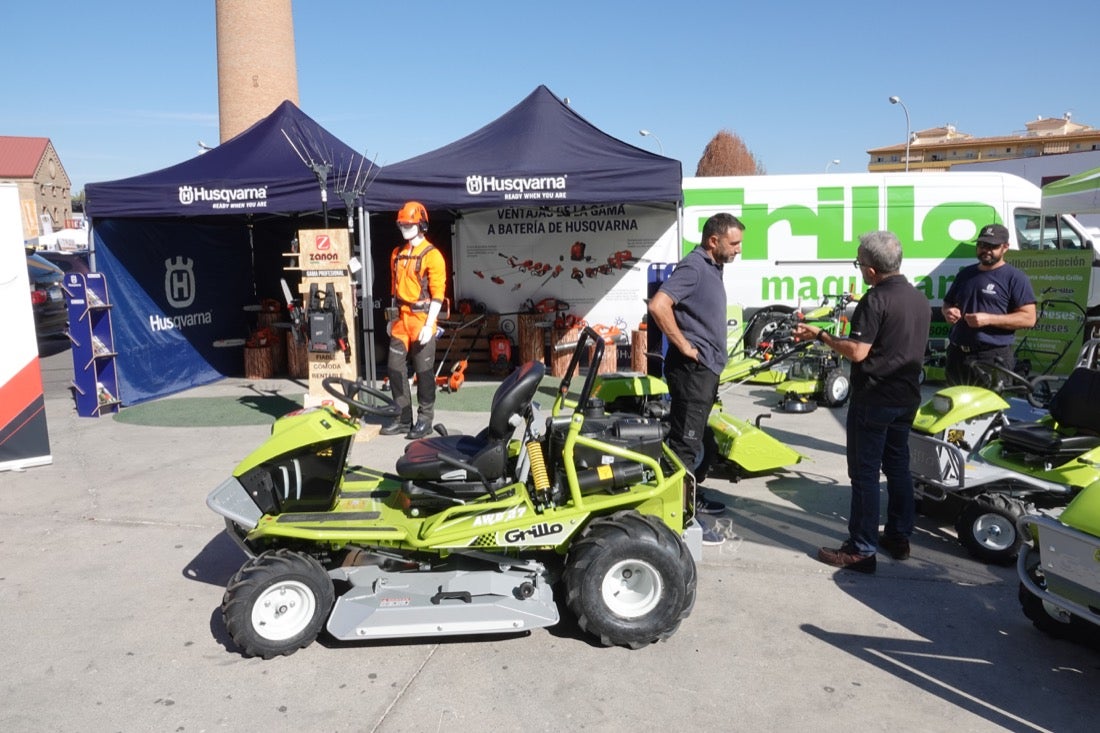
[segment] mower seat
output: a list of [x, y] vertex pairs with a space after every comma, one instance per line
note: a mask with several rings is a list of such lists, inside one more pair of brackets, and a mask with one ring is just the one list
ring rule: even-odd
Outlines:
[[[475, 436], [459, 435], [433, 436], [413, 441], [397, 461], [396, 472], [399, 477], [414, 482], [420, 481], [437, 482], [449, 485], [452, 490], [458, 490], [461, 485], [469, 485], [462, 493], [477, 497], [487, 492], [482, 480], [491, 484], [508, 479], [508, 444], [517, 426], [521, 424], [545, 371], [545, 364], [534, 361], [527, 363], [508, 376], [497, 389], [492, 400], [489, 426]], [[475, 472], [458, 467], [457, 462], [474, 468]]]
[[1000, 438], [1003, 451], [1028, 453], [1041, 459], [1059, 463], [1064, 463], [1100, 445], [1100, 412], [1094, 408], [1100, 398], [1100, 371], [1079, 367], [1073, 371], [1065, 383], [1054, 396], [1049, 407], [1054, 424], [1044, 422], [1007, 425], [1000, 430]]
[[1001, 430], [1000, 437], [1003, 452], [1021, 452], [1033, 455], [1038, 458], [1060, 464], [1072, 459], [1100, 445], [1100, 437], [1091, 435], [1071, 435], [1063, 433], [1049, 425], [1040, 423], [1029, 423], [1004, 426]]

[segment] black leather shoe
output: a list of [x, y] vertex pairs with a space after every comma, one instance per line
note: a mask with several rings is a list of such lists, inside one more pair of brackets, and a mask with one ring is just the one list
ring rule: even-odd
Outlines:
[[405, 439], [413, 440], [425, 437], [432, 432], [432, 427], [431, 423], [420, 419], [405, 435]]
[[908, 538], [883, 535], [879, 538], [878, 543], [879, 548], [886, 551], [892, 558], [899, 561], [908, 559], [910, 556], [910, 543]]
[[396, 419], [383, 426], [380, 430], [380, 435], [397, 435], [409, 431], [411, 427], [411, 423], [401, 421]]

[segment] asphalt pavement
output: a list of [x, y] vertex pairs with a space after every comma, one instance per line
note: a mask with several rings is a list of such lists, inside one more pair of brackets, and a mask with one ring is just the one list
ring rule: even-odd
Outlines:
[[[730, 536], [722, 546], [704, 547], [695, 610], [669, 640], [636, 651], [598, 646], [566, 618], [557, 626], [515, 636], [348, 644], [322, 640], [288, 657], [267, 661], [243, 658], [228, 638], [218, 610], [226, 582], [245, 559], [224, 533], [222, 520], [205, 507], [205, 497], [269, 432], [268, 426], [159, 428], [77, 416], [69, 392], [72, 358], [64, 348], [42, 359], [53, 464], [0, 475], [0, 595], [5, 623], [0, 679], [0, 731], [206, 731], [210, 730], [417, 731], [468, 729], [503, 731], [626, 730], [907, 731], [1092, 730], [1100, 677], [1100, 652], [1038, 633], [1020, 612], [1014, 568], [984, 566], [966, 555], [949, 526], [921, 516], [910, 561], [899, 562], [880, 555], [876, 575], [833, 570], [812, 557], [820, 545], [838, 545], [845, 535], [848, 501], [842, 408], [801, 414], [772, 412], [778, 397], [771, 388], [740, 386], [723, 395], [728, 411], [743, 418], [769, 413], [764, 428], [808, 457], [791, 472], [740, 481], [708, 480], [707, 486], [730, 507], [721, 524]], [[299, 381], [228, 379], [178, 395], [302, 394]], [[399, 435], [356, 442], [352, 460], [388, 470], [406, 444]], [[485, 413], [443, 413], [438, 420], [454, 430], [473, 433], [485, 424]]]

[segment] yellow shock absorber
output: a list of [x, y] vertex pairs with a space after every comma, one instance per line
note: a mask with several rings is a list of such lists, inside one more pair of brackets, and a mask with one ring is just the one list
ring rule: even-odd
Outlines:
[[536, 498], [540, 502], [544, 501], [547, 493], [550, 488], [550, 482], [545, 462], [541, 444], [537, 441], [531, 441], [526, 444], [530, 461], [531, 473], [533, 481]]

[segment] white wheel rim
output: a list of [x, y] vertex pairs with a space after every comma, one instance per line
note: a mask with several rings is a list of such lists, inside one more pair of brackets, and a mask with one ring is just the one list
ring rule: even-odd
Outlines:
[[251, 616], [252, 626], [259, 635], [271, 641], [282, 641], [294, 637], [307, 627], [316, 610], [316, 599], [309, 587], [298, 581], [284, 581], [273, 584], [262, 593], [253, 606]]
[[617, 562], [604, 576], [601, 591], [604, 602], [611, 611], [618, 616], [629, 619], [641, 617], [650, 612], [658, 605], [663, 592], [663, 582], [659, 572], [649, 563], [634, 559]]
[[977, 518], [973, 524], [974, 536], [982, 546], [995, 551], [1003, 551], [1009, 549], [1015, 541], [1015, 527], [1006, 518], [996, 514], [986, 514]]
[[835, 401], [839, 401], [847, 395], [849, 387], [848, 380], [845, 378], [838, 378], [833, 381], [832, 388], [832, 396]]

